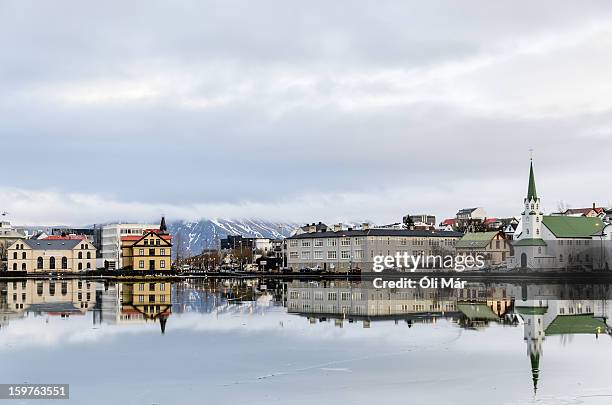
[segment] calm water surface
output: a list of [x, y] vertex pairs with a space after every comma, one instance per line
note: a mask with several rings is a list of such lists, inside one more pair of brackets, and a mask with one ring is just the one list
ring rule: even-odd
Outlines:
[[[464, 290], [421, 290], [373, 291], [356, 282], [294, 282], [229, 280], [189, 280], [179, 283], [109, 283], [78, 281], [34, 281], [0, 282], [0, 383], [70, 383], [70, 400], [61, 403], [90, 404], [189, 404], [214, 403], [371, 404], [375, 401], [444, 404], [612, 404], [612, 341], [606, 320], [612, 308], [604, 295], [590, 299], [574, 296], [570, 287], [539, 285], [471, 285]], [[41, 402], [12, 400], [14, 404]]]

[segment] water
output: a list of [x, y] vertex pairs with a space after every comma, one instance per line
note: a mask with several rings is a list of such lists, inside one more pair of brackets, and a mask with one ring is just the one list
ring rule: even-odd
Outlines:
[[[215, 403], [370, 404], [374, 403], [489, 404], [611, 404], [612, 386], [609, 370], [612, 359], [612, 343], [606, 321], [612, 308], [607, 299], [608, 286], [582, 287], [555, 285], [470, 284], [466, 290], [374, 291], [359, 283], [342, 281], [320, 283], [295, 281], [253, 280], [188, 280], [178, 283], [110, 283], [73, 281], [0, 282], [0, 383], [70, 383], [70, 398], [66, 403], [85, 404], [188, 404]], [[35, 401], [16, 400], [10, 403], [39, 403]]]

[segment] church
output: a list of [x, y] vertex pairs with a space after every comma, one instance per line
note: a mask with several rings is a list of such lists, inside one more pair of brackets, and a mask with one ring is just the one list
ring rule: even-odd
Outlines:
[[537, 193], [533, 164], [531, 160], [527, 194], [523, 201], [523, 210], [520, 223], [515, 234], [510, 256], [507, 262], [508, 269], [550, 270], [592, 270], [594, 259], [597, 253], [597, 245], [594, 241], [593, 236], [601, 233], [604, 225], [600, 218], [594, 217], [583, 217], [556, 215], [546, 215], [542, 212], [540, 199]]

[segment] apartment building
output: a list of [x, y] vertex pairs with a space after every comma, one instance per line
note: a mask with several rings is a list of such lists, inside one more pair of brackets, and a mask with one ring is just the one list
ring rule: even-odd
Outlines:
[[381, 229], [365, 227], [345, 230], [338, 225], [329, 230], [317, 231], [315, 226], [310, 226], [310, 231], [294, 235], [286, 239], [287, 259], [287, 266], [298, 272], [301, 268], [318, 268], [325, 271], [338, 272], [346, 272], [352, 269], [358, 269], [362, 271], [372, 271], [374, 256], [403, 254], [405, 252], [410, 255], [453, 254], [455, 243], [464, 235], [458, 232], [438, 230]]
[[119, 269], [125, 267], [121, 256], [121, 237], [126, 236], [143, 236], [147, 230], [156, 229], [159, 227], [155, 224], [143, 224], [129, 223], [121, 224], [117, 223], [103, 226], [101, 234], [102, 238], [101, 244], [102, 250], [101, 255], [104, 262], [104, 268]]

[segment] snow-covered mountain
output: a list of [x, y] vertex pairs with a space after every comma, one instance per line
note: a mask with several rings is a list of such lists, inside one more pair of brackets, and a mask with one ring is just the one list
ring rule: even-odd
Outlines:
[[169, 224], [169, 230], [173, 237], [173, 243], [180, 243], [182, 255], [194, 255], [199, 254], [205, 249], [218, 248], [220, 239], [224, 238], [228, 235], [241, 235], [245, 237], [279, 238], [289, 236], [294, 229], [300, 226], [300, 224], [294, 223], [276, 222], [254, 219], [237, 220], [225, 219], [203, 219], [196, 221], [177, 221]]

